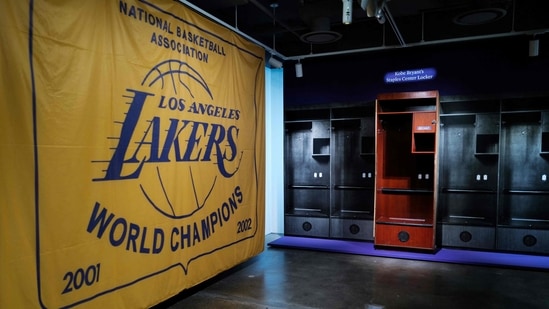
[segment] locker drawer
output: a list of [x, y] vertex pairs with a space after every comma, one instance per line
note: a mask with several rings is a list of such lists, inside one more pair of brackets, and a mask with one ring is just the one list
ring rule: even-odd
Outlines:
[[373, 220], [364, 220], [342, 219], [331, 218], [330, 235], [333, 238], [357, 239], [362, 240], [373, 240]]
[[549, 230], [519, 229], [521, 228], [498, 228], [497, 233], [497, 249], [500, 250], [513, 251], [537, 253], [549, 253]]
[[377, 223], [375, 229], [375, 245], [384, 246], [393, 246], [433, 250], [435, 249], [434, 238], [434, 231], [433, 227], [424, 227], [390, 224], [383, 224]]
[[462, 225], [442, 225], [442, 246], [485, 249], [489, 249], [493, 250], [495, 247], [495, 228], [493, 227], [472, 226]]
[[305, 236], [318, 237], [322, 237], [329, 238], [329, 218], [308, 217], [290, 216], [285, 216], [284, 231], [285, 235]]

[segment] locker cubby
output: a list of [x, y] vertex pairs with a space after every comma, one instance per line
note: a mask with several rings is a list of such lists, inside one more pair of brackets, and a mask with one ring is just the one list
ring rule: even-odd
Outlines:
[[440, 164], [438, 222], [441, 226], [441, 245], [446, 246], [537, 253], [548, 253], [547, 244], [549, 240], [549, 206], [549, 166], [547, 155], [549, 148], [549, 97], [534, 97], [497, 100], [477, 100], [441, 103]]
[[499, 148], [499, 134], [476, 134], [476, 141], [475, 154], [480, 156], [481, 155], [497, 155]]
[[545, 254], [549, 253], [549, 221], [547, 205], [549, 205], [549, 191], [519, 190], [505, 190], [501, 199], [501, 207], [498, 227], [496, 250], [533, 253], [541, 253]]
[[475, 125], [476, 140], [475, 143], [475, 155], [481, 156], [482, 155], [499, 155], [499, 114], [476, 114]]
[[444, 188], [439, 196], [439, 201], [440, 205], [439, 212], [442, 224], [468, 225], [475, 226], [490, 226], [494, 227], [496, 223], [497, 192], [489, 190], [469, 189], [454, 189]]
[[508, 113], [519, 112], [517, 113], [538, 111], [546, 112], [548, 108], [549, 97], [539, 96], [534, 96], [530, 97], [525, 97], [511, 98], [502, 100], [501, 105], [501, 109], [502, 113]]
[[290, 235], [315, 237], [372, 240], [373, 231], [372, 224], [373, 213], [375, 161], [374, 151], [375, 145], [373, 141], [375, 133], [374, 105], [372, 103], [356, 107], [286, 111], [285, 160], [285, 234]]
[[549, 157], [549, 111], [542, 111], [541, 114], [541, 128], [540, 155], [544, 156]]
[[374, 222], [374, 245], [379, 246], [431, 250], [435, 250], [436, 224], [436, 195], [437, 169], [435, 165], [437, 161], [438, 117], [438, 91], [397, 93], [379, 95], [376, 101], [376, 118], [377, 130], [375, 215]]
[[284, 120], [286, 123], [291, 122], [299, 122], [325, 119], [326, 120], [330, 119], [330, 115], [331, 111], [327, 108], [323, 108], [321, 109], [317, 109], [295, 110], [286, 110], [284, 113]]
[[373, 106], [370, 110], [364, 113], [361, 119], [360, 136], [360, 146], [361, 148], [360, 155], [365, 156], [375, 156], [375, 119]]
[[302, 122], [290, 122], [285, 124], [286, 128], [285, 133], [285, 172], [286, 184], [290, 187], [295, 185], [308, 186], [329, 186], [329, 175], [330, 171], [329, 154], [321, 155], [318, 157], [314, 157], [314, 142], [316, 138], [314, 134], [319, 132], [324, 133], [322, 130], [313, 130], [314, 127], [328, 127], [327, 125], [317, 121], [306, 121]]
[[476, 115], [489, 114], [499, 113], [500, 109], [500, 100], [496, 99], [488, 99], [476, 98], [470, 99], [458, 98], [454, 100], [446, 100], [440, 102], [440, 116], [455, 116], [462, 117], [460, 116], [476, 118]]
[[334, 187], [337, 191], [369, 189], [373, 189], [374, 179], [374, 158], [362, 156], [363, 150], [362, 140], [365, 138], [361, 134], [361, 122], [359, 118], [354, 120], [332, 120], [332, 144], [336, 153], [341, 155], [334, 156], [332, 164], [333, 168], [332, 176], [332, 180]]
[[285, 133], [285, 189], [284, 200], [285, 229], [288, 235], [307, 235], [321, 237], [329, 234], [329, 223], [330, 206], [329, 202], [330, 194], [330, 131], [329, 110], [311, 110], [298, 113], [286, 112]]
[[525, 228], [549, 229], [549, 218], [547, 215], [547, 205], [549, 205], [549, 190], [545, 191], [521, 190], [507, 190], [503, 193], [502, 202], [501, 200], [502, 205], [500, 213], [500, 218], [499, 225], [503, 226]]
[[372, 187], [335, 185], [333, 194], [335, 203], [334, 204], [334, 208], [332, 212], [332, 216], [336, 217], [352, 219], [362, 218], [363, 219], [372, 219], [373, 215], [373, 202], [374, 200]]
[[361, 136], [360, 145], [361, 145], [361, 149], [360, 154], [363, 155], [375, 155], [375, 137], [373, 136]]
[[437, 121], [437, 117], [436, 112], [413, 112], [413, 126], [412, 130], [413, 134], [412, 139], [412, 153], [434, 153], [435, 149], [435, 130]]
[[439, 187], [440, 191], [449, 190], [461, 190], [470, 194], [490, 192], [497, 192], [498, 179], [499, 149], [499, 111], [499, 105], [495, 105], [493, 101], [469, 101], [467, 102], [442, 102], [440, 119], [441, 123], [440, 142], [440, 174]]
[[314, 217], [329, 217], [329, 209], [326, 200], [329, 200], [329, 186], [313, 186], [295, 185], [290, 187], [287, 193], [286, 207], [285, 214], [292, 215]]
[[541, 145], [540, 154], [543, 155], [549, 155], [549, 132], [542, 132], [541, 135]]
[[313, 151], [312, 155], [315, 156], [329, 156], [330, 154], [330, 139], [328, 138], [313, 138]]
[[331, 109], [331, 119], [336, 120], [342, 120], [349, 119], [351, 120], [362, 119], [373, 116], [373, 106], [371, 103], [367, 103], [361, 106], [340, 107]]
[[[403, 113], [428, 112], [437, 112], [438, 108], [437, 105], [433, 104], [433, 91], [427, 91], [425, 92], [413, 92], [405, 93], [383, 94], [378, 95], [377, 113], [380, 114], [384, 113], [391, 114]], [[409, 97], [404, 99], [404, 95]]]
[[312, 155], [316, 157], [326, 157], [330, 156], [330, 120], [317, 120], [312, 123], [313, 146], [312, 144], [313, 150]]
[[372, 224], [373, 214], [375, 159], [373, 155], [375, 147], [373, 142], [375, 129], [372, 105], [369, 109], [334, 109], [332, 116], [332, 146], [334, 150], [332, 164], [332, 187], [331, 230], [330, 234], [332, 238], [340, 238], [372, 240], [373, 236]]
[[[502, 250], [508, 250], [530, 252], [546, 252], [545, 248], [537, 246], [535, 241], [538, 237], [545, 238], [549, 229], [549, 182], [547, 178], [549, 174], [549, 165], [546, 158], [539, 155], [544, 153], [543, 136], [545, 112], [540, 110], [548, 105], [537, 102], [516, 100], [518, 101], [502, 102], [502, 164], [500, 182], [501, 189], [498, 228], [498, 238], [497, 249]], [[530, 236], [530, 241], [523, 241], [522, 237], [526, 236], [526, 230]]]
[[418, 153], [427, 153], [431, 152], [431, 153], [435, 151], [435, 134], [431, 133], [414, 133], [413, 136], [413, 152]]
[[440, 156], [438, 194], [438, 222], [441, 226], [441, 246], [483, 249], [495, 249], [498, 196], [499, 137], [499, 101], [489, 100], [470, 100], [472, 101], [441, 102], [440, 127]]
[[[541, 111], [541, 128], [542, 132], [546, 133], [549, 132], [549, 111]], [[549, 102], [548, 103], [549, 105]]]

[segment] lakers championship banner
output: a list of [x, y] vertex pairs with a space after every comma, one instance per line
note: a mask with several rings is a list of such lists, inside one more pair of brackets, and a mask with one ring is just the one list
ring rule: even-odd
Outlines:
[[1, 274], [0, 308], [132, 308], [152, 306], [260, 253], [264, 247], [264, 50], [231, 31], [199, 15], [180, 2], [168, 0], [30, 0], [2, 1], [0, 12], [0, 66], [0, 144], [2, 183], [0, 188]]

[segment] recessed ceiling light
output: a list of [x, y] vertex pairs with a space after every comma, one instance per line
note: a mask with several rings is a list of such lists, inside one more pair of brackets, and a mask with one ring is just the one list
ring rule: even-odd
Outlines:
[[330, 19], [327, 17], [316, 17], [313, 21], [311, 27], [311, 31], [300, 36], [301, 40], [307, 43], [314, 44], [321, 44], [332, 43], [339, 40], [342, 36], [340, 33], [330, 30]]
[[312, 31], [301, 36], [301, 40], [307, 43], [316, 44], [321, 44], [332, 43], [337, 41], [341, 38], [341, 34], [337, 32], [331, 31]]
[[480, 25], [489, 23], [494, 22], [500, 19], [506, 15], [506, 10], [499, 8], [483, 8], [462, 13], [456, 16], [453, 20], [454, 23], [460, 25], [469, 26]]

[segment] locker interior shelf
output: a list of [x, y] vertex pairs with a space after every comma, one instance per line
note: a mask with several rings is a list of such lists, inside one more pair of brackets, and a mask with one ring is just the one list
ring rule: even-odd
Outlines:
[[294, 189], [327, 189], [330, 187], [326, 185], [289, 185], [289, 188]]
[[[549, 190], [534, 190], [516, 189], [503, 189], [503, 193], [510, 194], [517, 194], [536, 195], [549, 195]], [[548, 206], [549, 208], [549, 205], [547, 205]]]
[[411, 189], [413, 188], [408, 189], [400, 188], [381, 188], [381, 192], [383, 193], [390, 194], [406, 194], [404, 195], [413, 194], [433, 194], [434, 190], [416, 189]]
[[442, 187], [441, 192], [446, 193], [473, 193], [471, 194], [480, 193], [497, 193], [497, 191], [496, 190], [478, 189], [467, 189], [449, 188], [443, 188]]
[[431, 227], [433, 226], [433, 222], [428, 220], [424, 218], [411, 218], [405, 217], [407, 218], [395, 217], [387, 217], [381, 216], [376, 219], [376, 224], [388, 224], [399, 225], [416, 226]]
[[372, 189], [372, 187], [366, 186], [359, 186], [341, 185], [334, 185], [334, 189], [339, 190], [367, 190]]

